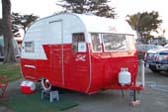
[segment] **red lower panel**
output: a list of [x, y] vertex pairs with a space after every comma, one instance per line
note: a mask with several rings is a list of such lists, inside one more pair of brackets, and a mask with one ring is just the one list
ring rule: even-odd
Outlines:
[[[89, 68], [88, 57], [88, 53], [83, 54], [81, 53], [74, 53], [72, 50], [72, 46], [70, 45], [65, 45], [64, 48], [64, 53], [63, 51], [64, 56], [62, 57], [61, 47], [63, 46], [54, 45], [50, 46], [46, 45], [44, 47], [45, 52], [47, 56], [47, 60], [39, 60], [21, 59], [22, 71], [23, 75], [26, 79], [36, 81], [42, 78], [45, 78], [49, 80], [53, 86], [75, 90], [77, 91], [86, 93], [87, 87], [88, 89], [89, 73]], [[79, 55], [85, 55], [85, 61], [79, 61], [81, 60], [76, 61], [76, 57]], [[35, 68], [33, 68], [25, 67], [25, 65], [35, 66]]]
[[[102, 54], [92, 54], [92, 62], [91, 60], [92, 66], [92, 85], [90, 89], [90, 92], [98, 91], [99, 90], [111, 89], [118, 88], [123, 89], [126, 87], [121, 87], [121, 86], [118, 81], [118, 75], [122, 67], [123, 68], [128, 68], [128, 69], [131, 74], [131, 85], [127, 87], [129, 89], [136, 88], [136, 80], [138, 69], [138, 60], [136, 54], [132, 55], [131, 55], [127, 53], [116, 53], [116, 56], [115, 53], [104, 53]], [[111, 88], [112, 87], [114, 88]]]
[[[69, 89], [85, 93], [94, 93], [103, 89], [106, 89], [110, 87], [117, 88], [119, 88], [118, 77], [118, 72], [119, 74], [121, 68], [128, 68], [131, 73], [131, 80], [132, 82], [130, 88], [136, 85], [136, 80], [138, 65], [137, 58], [135, 53], [125, 53], [127, 52], [121, 53], [93, 53], [90, 58], [88, 52], [86, 53], [77, 53], [73, 52], [72, 47], [71, 45], [64, 45], [63, 48], [63, 54], [61, 50], [62, 46], [54, 45], [44, 45], [44, 49], [47, 57], [47, 60], [37, 60], [21, 59], [22, 71], [23, 74], [25, 78], [31, 80], [36, 81], [42, 78], [44, 78], [48, 79], [53, 86]], [[24, 65], [28, 65], [35, 66], [35, 68], [27, 66]], [[64, 54], [63, 56], [61, 55]]]

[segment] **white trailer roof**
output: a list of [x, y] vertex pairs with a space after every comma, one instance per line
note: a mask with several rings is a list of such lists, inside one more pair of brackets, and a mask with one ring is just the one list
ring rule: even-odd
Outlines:
[[[93, 32], [97, 33], [95, 32], [106, 33], [120, 33], [131, 34], [129, 33], [133, 34], [135, 33], [131, 28], [127, 22], [123, 19], [114, 19], [110, 18], [100, 17], [93, 15], [83, 14], [67, 13], [61, 13], [63, 14], [58, 14], [47, 17], [48, 18], [53, 18], [59, 16], [64, 20], [69, 20], [71, 15], [71, 17], [73, 16], [77, 16], [83, 24], [84, 26], [82, 27], [85, 27], [88, 32]], [[73, 21], [74, 23], [77, 21]], [[76, 27], [78, 27], [77, 25]]]
[[127, 34], [134, 33], [134, 32], [125, 20], [119, 19], [114, 19], [102, 17], [100, 17], [93, 15], [78, 14], [74, 14], [77, 16], [81, 19], [85, 26], [88, 32], [94, 32], [109, 33], [125, 33]]

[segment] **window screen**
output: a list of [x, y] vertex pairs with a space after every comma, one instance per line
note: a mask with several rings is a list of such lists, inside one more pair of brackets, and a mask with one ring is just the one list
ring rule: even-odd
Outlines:
[[84, 34], [82, 33], [74, 33], [72, 39], [72, 44], [73, 50], [74, 52], [78, 52], [78, 44], [81, 42], [85, 42]]
[[30, 41], [29, 42], [25, 42], [25, 52], [34, 52], [34, 42]]

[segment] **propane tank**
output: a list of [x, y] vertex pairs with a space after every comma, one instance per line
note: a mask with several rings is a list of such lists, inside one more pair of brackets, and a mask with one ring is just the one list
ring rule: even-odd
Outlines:
[[119, 73], [119, 78], [118, 76], [119, 82], [119, 84], [123, 85], [122, 86], [126, 85], [130, 85], [131, 83], [131, 74], [128, 70], [128, 68], [121, 68], [121, 71]]

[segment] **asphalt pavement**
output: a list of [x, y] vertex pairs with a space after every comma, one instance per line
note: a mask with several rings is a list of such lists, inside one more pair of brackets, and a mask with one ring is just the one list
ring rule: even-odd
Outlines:
[[[130, 91], [124, 91], [124, 97], [121, 91], [117, 91], [111, 90], [103, 91], [96, 94], [90, 96], [85, 94], [83, 94], [76, 92], [72, 92], [68, 91], [64, 93], [67, 96], [72, 100], [73, 100], [79, 104], [78, 106], [65, 111], [66, 112], [167, 112], [168, 108], [168, 73], [163, 73], [165, 72], [159, 73], [154, 73], [148, 69], [145, 69], [145, 74], [146, 86], [144, 90], [138, 94], [138, 98], [141, 102], [141, 104], [137, 106], [132, 106], [130, 102], [132, 101], [132, 98], [130, 94]], [[10, 94], [11, 96], [11, 92], [17, 90], [15, 91], [19, 91], [19, 86], [22, 80], [22, 79], [17, 81], [10, 84], [7, 91], [9, 96]], [[11, 110], [5, 107], [0, 106], [0, 112], [12, 112]]]
[[145, 72], [146, 86], [144, 90], [138, 94], [138, 97], [141, 102], [141, 104], [136, 106], [132, 106], [130, 102], [132, 101], [132, 98], [130, 96], [130, 91], [124, 91], [124, 96], [122, 95], [120, 91], [111, 91], [113, 90], [106, 91], [96, 94], [92, 96], [89, 96], [77, 93], [70, 94], [70, 96], [74, 98], [74, 100], [78, 101], [81, 104], [77, 107], [67, 111], [68, 112], [167, 112], [168, 108], [168, 73], [154, 73], [148, 69], [146, 69]]

